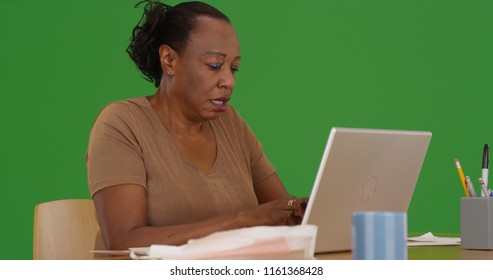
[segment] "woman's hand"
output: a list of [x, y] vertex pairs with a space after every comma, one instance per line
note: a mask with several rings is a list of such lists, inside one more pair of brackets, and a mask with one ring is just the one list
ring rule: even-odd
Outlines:
[[307, 198], [296, 198], [288, 196], [284, 198], [279, 199], [264, 203], [255, 208], [243, 211], [240, 215], [242, 222], [250, 226], [261, 225], [297, 225], [301, 223], [304, 215], [308, 200]]
[[244, 214], [246, 215], [247, 223], [253, 223], [253, 225], [296, 225], [301, 223], [307, 205], [308, 199], [306, 198], [296, 198], [289, 195], [277, 173], [273, 173], [272, 175], [254, 185], [255, 192], [260, 205], [259, 207], [254, 210], [247, 210]]

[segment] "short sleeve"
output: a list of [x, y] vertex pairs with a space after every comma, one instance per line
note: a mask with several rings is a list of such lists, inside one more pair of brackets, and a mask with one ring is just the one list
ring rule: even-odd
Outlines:
[[242, 136], [244, 140], [244, 144], [248, 152], [249, 159], [252, 176], [253, 185], [265, 179], [274, 173], [275, 173], [275, 169], [270, 162], [264, 151], [261, 142], [257, 138], [254, 133], [245, 121], [241, 117], [235, 110], [234, 112], [239, 123]]
[[251, 139], [251, 145], [252, 149], [251, 151], [252, 177], [253, 185], [265, 179], [276, 172], [274, 168], [268, 159], [264, 151], [261, 143], [257, 139], [251, 130], [249, 129]]
[[120, 184], [137, 184], [146, 187], [146, 173], [142, 155], [142, 151], [137, 141], [138, 128], [126, 104], [112, 103], [102, 110], [96, 120], [91, 130], [88, 147], [86, 155], [86, 161], [88, 176], [89, 191], [92, 196], [98, 191], [104, 188]]

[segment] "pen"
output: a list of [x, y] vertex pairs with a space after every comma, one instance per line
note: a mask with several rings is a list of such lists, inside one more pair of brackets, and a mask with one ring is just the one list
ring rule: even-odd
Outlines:
[[467, 197], [469, 197], [469, 193], [467, 189], [466, 182], [466, 180], [463, 173], [460, 163], [458, 159], [454, 159], [454, 161], [456, 165], [460, 179], [461, 182], [465, 193]]
[[482, 196], [484, 197], [488, 197], [490, 195], [487, 189], [486, 184], [485, 184], [483, 179], [481, 178], [478, 179], [478, 180], [480, 184], [482, 192]]
[[[483, 180], [486, 187], [487, 189], [488, 187], [488, 178], [489, 154], [489, 145], [485, 143], [483, 151], [482, 166], [482, 173], [481, 177]], [[489, 191], [486, 194], [485, 192], [485, 196], [488, 196]]]
[[466, 176], [466, 180], [467, 188], [470, 197], [476, 197], [476, 193], [475, 192], [474, 187], [471, 180], [469, 176]]

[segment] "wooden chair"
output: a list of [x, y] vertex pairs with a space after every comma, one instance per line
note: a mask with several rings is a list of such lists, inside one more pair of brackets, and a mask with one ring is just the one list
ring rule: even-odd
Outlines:
[[54, 259], [58, 260], [67, 259], [93, 259], [93, 254], [91, 251], [94, 247], [96, 236], [99, 230], [93, 201], [89, 199], [67, 199], [42, 203], [35, 206], [34, 223], [33, 254], [33, 259]]

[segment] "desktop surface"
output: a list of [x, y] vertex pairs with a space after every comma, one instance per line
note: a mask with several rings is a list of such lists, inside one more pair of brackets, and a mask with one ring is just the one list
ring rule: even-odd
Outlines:
[[[408, 246], [408, 260], [493, 260], [493, 250], [476, 250], [464, 249], [460, 246]], [[315, 254], [315, 260], [352, 260], [352, 251], [345, 251], [343, 252], [336, 252]], [[106, 257], [95, 258], [101, 260], [130, 260], [131, 258], [127, 255], [124, 256], [120, 255], [115, 255], [111, 256], [109, 255]], [[439, 233], [438, 236], [449, 237], [460, 237], [460, 234], [453, 234]], [[422, 234], [410, 233], [409, 236], [418, 236]]]
[[[483, 250], [472, 250], [464, 249], [460, 246], [420, 246], [418, 247], [408, 247], [408, 259], [411, 260], [489, 260], [493, 259], [493, 251]], [[352, 260], [352, 253], [349, 251], [345, 252], [317, 254], [314, 257], [318, 260]]]
[[[408, 247], [408, 260], [493, 260], [493, 250], [474, 250], [464, 249], [460, 246], [419, 246], [415, 247]], [[344, 252], [339, 252], [315, 254], [315, 260], [352, 260], [352, 251], [346, 251]], [[128, 260], [132, 259], [128, 255], [124, 256], [115, 256], [96, 258], [97, 260]]]

